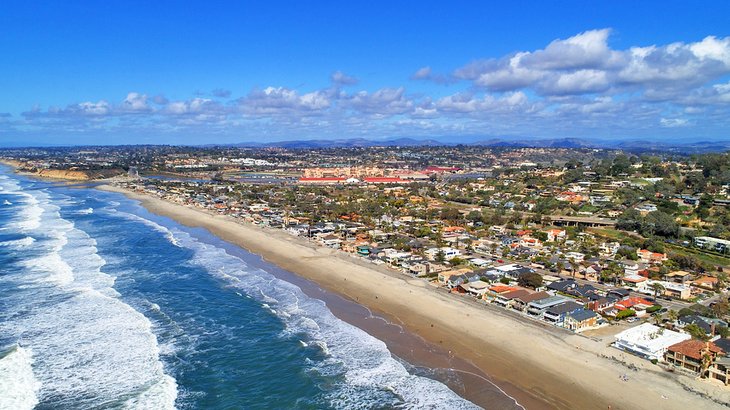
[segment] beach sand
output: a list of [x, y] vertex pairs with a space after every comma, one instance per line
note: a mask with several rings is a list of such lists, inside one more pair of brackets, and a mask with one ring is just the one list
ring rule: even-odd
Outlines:
[[[314, 282], [325, 289], [343, 296], [404, 327], [410, 332], [448, 351], [450, 355], [479, 369], [527, 408], [592, 409], [698, 409], [725, 408], [730, 401], [730, 389], [666, 372], [657, 366], [609, 347], [605, 339], [589, 338], [520, 317], [510, 312], [491, 306], [483, 306], [465, 297], [450, 294], [425, 282], [367, 262], [341, 252], [316, 246], [279, 230], [261, 228], [240, 222], [230, 217], [211, 214], [202, 210], [176, 204], [151, 196], [115, 187], [106, 186], [101, 189], [120, 192], [140, 201], [150, 212], [171, 218], [187, 226], [202, 227], [221, 238], [261, 256], [271, 263]], [[629, 370], [627, 363], [640, 367], [638, 371]], [[619, 376], [627, 374], [629, 381], [623, 381]], [[703, 398], [701, 393], [714, 399]]]

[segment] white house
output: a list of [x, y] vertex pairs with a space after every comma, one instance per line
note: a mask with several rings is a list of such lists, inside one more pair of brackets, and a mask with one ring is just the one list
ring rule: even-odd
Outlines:
[[660, 360], [663, 356], [669, 346], [673, 345], [680, 342], [691, 339], [690, 335], [673, 331], [658, 327], [649, 323], [645, 323], [640, 325], [626, 330], [615, 335], [616, 340], [613, 345], [614, 347], [651, 360], [654, 359]]
[[435, 260], [440, 250], [442, 253], [443, 251], [444, 259], [448, 261], [453, 258], [461, 255], [460, 250], [449, 247], [443, 247], [441, 248], [431, 248], [425, 251], [425, 253], [430, 260]]

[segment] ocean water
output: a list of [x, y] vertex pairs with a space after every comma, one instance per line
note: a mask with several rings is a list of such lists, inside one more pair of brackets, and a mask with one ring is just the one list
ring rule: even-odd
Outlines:
[[408, 365], [393, 356], [383, 342], [334, 316], [323, 301], [305, 295], [300, 288], [271, 274], [276, 268], [241, 249], [224, 242], [200, 229], [186, 228], [166, 218], [155, 216], [121, 195], [92, 189], [66, 188], [14, 175], [6, 168], [0, 168], [0, 409], [313, 409], [344, 408], [351, 409], [430, 408], [463, 409], [476, 407], [439, 382], [412, 372]]

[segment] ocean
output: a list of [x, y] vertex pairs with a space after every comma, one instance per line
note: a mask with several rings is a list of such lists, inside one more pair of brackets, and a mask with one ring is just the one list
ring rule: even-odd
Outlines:
[[384, 342], [335, 316], [322, 299], [310, 296], [257, 256], [221, 240], [202, 229], [186, 227], [151, 213], [122, 195], [89, 188], [68, 187], [15, 175], [7, 168], [0, 168], [0, 409], [340, 409], [478, 408], [442, 383], [391, 354]]

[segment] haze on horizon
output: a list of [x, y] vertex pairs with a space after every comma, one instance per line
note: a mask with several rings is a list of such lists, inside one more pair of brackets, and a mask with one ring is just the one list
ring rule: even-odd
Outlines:
[[0, 20], [3, 62], [0, 66], [0, 83], [5, 96], [0, 102], [0, 146], [21, 144], [224, 143], [305, 139], [380, 138], [488, 138], [498, 136], [521, 138], [650, 139], [667, 141], [728, 140], [730, 117], [730, 2], [601, 2], [512, 2], [490, 5], [479, 2], [392, 4], [388, 2], [357, 2], [314, 4], [274, 1], [266, 4], [229, 2], [183, 4], [165, 1], [112, 3], [15, 1], [5, 4]]

